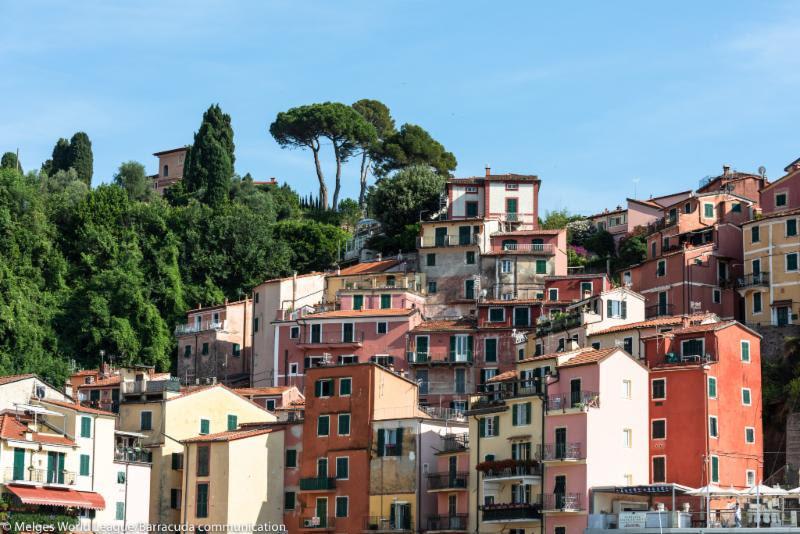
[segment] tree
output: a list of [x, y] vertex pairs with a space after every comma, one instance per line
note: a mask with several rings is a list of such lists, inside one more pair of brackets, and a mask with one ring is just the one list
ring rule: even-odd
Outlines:
[[274, 237], [279, 242], [290, 243], [291, 269], [297, 272], [302, 272], [320, 271], [331, 267], [337, 262], [340, 251], [344, 251], [345, 244], [350, 235], [336, 226], [313, 221], [303, 220], [281, 221], [273, 226]]
[[200, 127], [194, 136], [194, 141], [187, 154], [183, 174], [183, 187], [187, 193], [212, 206], [218, 206], [227, 202], [234, 170], [234, 150], [233, 133], [230, 116], [223, 113], [218, 105], [214, 104], [204, 113]]
[[637, 234], [631, 235], [623, 239], [619, 244], [619, 250], [616, 268], [620, 269], [640, 263], [646, 258], [646, 237], [643, 232]]
[[560, 229], [567, 228], [568, 224], [572, 222], [578, 221], [583, 219], [583, 217], [579, 215], [570, 214], [566, 208], [559, 210], [554, 210], [546, 212], [545, 219], [540, 221], [540, 227], [543, 229]]
[[12, 152], [5, 152], [0, 160], [0, 168], [16, 170], [24, 175], [21, 165], [18, 160], [16, 153]]
[[449, 152], [426, 131], [422, 127], [411, 124], [403, 124], [399, 130], [386, 138], [382, 144], [378, 158], [380, 163], [375, 167], [379, 175], [384, 176], [391, 172], [414, 165], [425, 165], [430, 167], [442, 176], [448, 176], [457, 166], [456, 156]]
[[376, 219], [382, 223], [385, 234], [389, 236], [402, 233], [408, 225], [412, 225], [418, 222], [422, 213], [433, 213], [439, 210], [439, 199], [445, 183], [445, 178], [435, 173], [430, 167], [422, 165], [415, 165], [402, 170], [391, 176], [379, 179], [368, 191], [367, 200], [370, 211]]
[[270, 133], [282, 148], [307, 148], [311, 150], [314, 158], [316, 172], [319, 184], [321, 208], [328, 209], [328, 191], [320, 159], [321, 139], [330, 139], [333, 149], [336, 163], [335, 186], [333, 200], [333, 209], [337, 208], [341, 182], [341, 167], [353, 154], [357, 146], [363, 146], [373, 142], [376, 137], [375, 128], [364, 119], [359, 113], [349, 106], [339, 103], [325, 102], [325, 103], [300, 106], [279, 113], [269, 129]]
[[358, 203], [362, 210], [366, 208], [367, 181], [373, 162], [373, 158], [380, 152], [380, 144], [388, 137], [396, 132], [395, 123], [387, 106], [378, 100], [363, 99], [356, 102], [351, 106], [369, 122], [376, 129], [376, 142], [359, 146], [361, 153], [360, 176], [360, 191]]
[[584, 244], [585, 248], [596, 254], [602, 258], [614, 257], [616, 250], [616, 245], [613, 237], [607, 230], [602, 230], [594, 233], [588, 238], [586, 240]]
[[64, 138], [59, 138], [54, 147], [52, 152], [51, 159], [49, 159], [43, 163], [41, 170], [49, 175], [52, 175], [61, 170], [66, 171], [69, 169], [69, 157], [70, 145], [68, 140]]
[[153, 191], [151, 179], [147, 175], [143, 165], [134, 161], [130, 161], [122, 163], [113, 178], [115, 183], [124, 189], [127, 193], [130, 200], [145, 201], [150, 200], [153, 196]]
[[362, 217], [362, 211], [357, 201], [353, 199], [347, 198], [340, 202], [338, 211], [339, 219], [339, 225], [349, 232], [353, 232], [357, 223]]
[[74, 168], [78, 176], [78, 179], [84, 182], [90, 188], [93, 174], [93, 157], [91, 141], [86, 133], [82, 132], [76, 132], [70, 140], [66, 166], [63, 170], [70, 168]]

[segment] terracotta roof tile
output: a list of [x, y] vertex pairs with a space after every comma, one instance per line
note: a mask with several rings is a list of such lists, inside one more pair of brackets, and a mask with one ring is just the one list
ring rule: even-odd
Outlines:
[[304, 316], [304, 319], [339, 318], [340, 317], [375, 317], [407, 316], [416, 312], [415, 308], [399, 309], [373, 309], [351, 310], [340, 310], [316, 313]]
[[337, 276], [345, 276], [376, 273], [381, 273], [399, 264], [401, 262], [396, 259], [388, 259], [379, 261], [359, 263], [343, 269], [334, 274]]
[[414, 332], [456, 331], [472, 331], [476, 329], [477, 323], [475, 319], [459, 318], [461, 319], [449, 319], [431, 320], [425, 321], [413, 329]]
[[722, 321], [724, 322], [719, 322], [697, 325], [676, 329], [666, 333], [665, 335], [677, 335], [699, 333], [724, 329], [738, 323], [735, 321]]
[[495, 383], [515, 380], [517, 376], [515, 370], [510, 370], [499, 374], [487, 380], [486, 379], [486, 383]]
[[11, 383], [21, 380], [32, 378], [36, 378], [36, 374], [19, 374], [17, 375], [12, 375], [0, 377], [0, 385]]
[[641, 328], [655, 327], [657, 326], [683, 324], [684, 318], [681, 316], [668, 316], [649, 320], [615, 326], [589, 334], [590, 336], [599, 335]]
[[495, 232], [490, 235], [494, 236], [525, 236], [548, 235], [557, 235], [563, 232], [566, 232], [566, 229], [540, 229], [536, 230], [521, 230], [502, 232]]
[[116, 417], [115, 413], [84, 406], [80, 404], [71, 402], [67, 402], [49, 399], [42, 399], [41, 402], [70, 409], [78, 412]]
[[274, 428], [258, 428], [256, 429], [240, 429], [199, 436], [183, 440], [183, 443], [195, 443], [218, 442], [228, 442], [266, 434], [273, 432]]
[[118, 385], [121, 383], [121, 377], [118, 375], [110, 377], [93, 381], [95, 382], [80, 384], [77, 389], [83, 388], [100, 387]]
[[491, 299], [486, 299], [478, 302], [478, 306], [495, 305], [504, 305], [515, 306], [525, 304], [533, 304], [537, 305], [543, 303], [543, 299], [517, 299], [513, 300]]
[[290, 389], [290, 386], [277, 386], [273, 387], [264, 387], [242, 388], [235, 388], [234, 390], [237, 394], [245, 396], [254, 395], [279, 395], [286, 391]]
[[565, 362], [558, 365], [559, 368], [580, 366], [599, 362], [611, 354], [621, 349], [615, 347], [597, 350], [590, 350], [582, 352], [571, 358]]
[[551, 353], [529, 357], [517, 361], [517, 363], [526, 363], [545, 360], [552, 359], [565, 356], [575, 355], [584, 352], [594, 350], [590, 348], [581, 348], [571, 351], [559, 352]]
[[[22, 441], [26, 441], [25, 434], [29, 431], [27, 426], [18, 420], [15, 416], [9, 414], [0, 415], [0, 438]], [[52, 435], [32, 432], [32, 441], [37, 443], [57, 445], [75, 446], [77, 444], [72, 440], [60, 435]]]

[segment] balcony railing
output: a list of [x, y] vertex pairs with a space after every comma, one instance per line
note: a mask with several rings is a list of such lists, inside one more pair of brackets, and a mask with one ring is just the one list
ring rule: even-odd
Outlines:
[[355, 331], [351, 334], [345, 335], [341, 332], [320, 334], [319, 336], [307, 335], [301, 338], [295, 340], [298, 344], [313, 345], [324, 345], [347, 344], [359, 344], [363, 342], [364, 338], [364, 331]]
[[445, 236], [425, 236], [419, 238], [419, 247], [422, 248], [438, 247], [459, 246], [463, 246], [478, 245], [478, 236], [472, 233], [468, 238], [449, 234]]
[[582, 498], [581, 494], [575, 493], [552, 493], [543, 495], [543, 506], [545, 510], [570, 511], [578, 511], [582, 510]]
[[536, 460], [506, 460], [504, 461], [487, 462], [490, 466], [483, 470], [483, 476], [485, 480], [504, 479], [541, 476], [542, 472], [541, 464]]
[[536, 329], [536, 335], [541, 336], [580, 326], [582, 322], [582, 315], [579, 313], [574, 313], [565, 315], [552, 319], [541, 319], [537, 320]]
[[4, 482], [33, 482], [41, 484], [48, 484], [71, 485], [75, 483], [76, 477], [76, 473], [72, 471], [53, 471], [45, 469], [33, 469], [27, 466], [18, 472], [12, 467], [6, 467], [4, 474]]
[[582, 444], [579, 442], [566, 442], [564, 443], [558, 442], [556, 443], [551, 443], [538, 446], [538, 458], [543, 461], [578, 460], [583, 458]]
[[[521, 397], [542, 395], [543, 391], [543, 385], [541, 378], [535, 377], [520, 380], [505, 382], [489, 386], [484, 386], [484, 392], [480, 395], [473, 399], [469, 410], [481, 410], [505, 405], [505, 401], [509, 399]], [[495, 388], [489, 391], [489, 387]]]
[[118, 462], [152, 463], [152, 452], [148, 450], [124, 449], [126, 450], [115, 449], [114, 460]]
[[547, 401], [547, 408], [548, 412], [557, 411], [565, 411], [568, 409], [583, 409], [599, 407], [599, 393], [592, 391], [582, 391], [573, 392], [553, 395], [548, 396]]
[[473, 363], [473, 351], [469, 351], [462, 353], [457, 353], [454, 351], [436, 354], [425, 352], [407, 351], [407, 361], [412, 364], [425, 365], [435, 365], [439, 364], [444, 365], [462, 363]]
[[508, 212], [503, 215], [503, 220], [507, 222], [511, 222], [513, 223], [520, 222], [522, 221], [522, 217], [519, 213], [513, 212]]
[[491, 521], [528, 520], [536, 520], [542, 517], [540, 504], [520, 503], [513, 503], [505, 504], [498, 503], [498, 504], [482, 505], [482, 520], [486, 522]]
[[310, 478], [302, 478], [300, 481], [300, 489], [303, 491], [322, 491], [335, 489], [336, 485], [335, 478], [329, 477], [314, 477]]
[[467, 489], [469, 474], [468, 472], [457, 472], [455, 473], [443, 472], [441, 473], [432, 473], [428, 474], [428, 482], [430, 490], [457, 489]]
[[669, 316], [674, 315], [674, 304], [657, 304], [655, 305], [646, 306], [645, 310], [645, 314], [646, 318], [651, 318], [665, 316]]
[[521, 244], [513, 243], [507, 243], [502, 245], [502, 251], [509, 252], [521, 252], [532, 253], [553, 254], [555, 250], [553, 244], [542, 244], [520, 243]]
[[769, 286], [769, 272], [761, 272], [756, 274], [747, 274], [741, 277], [736, 280], [736, 287], [741, 288], [761, 286]]
[[451, 434], [442, 436], [441, 452], [462, 452], [468, 450], [469, 446], [469, 436], [466, 432], [461, 434]]
[[369, 516], [364, 518], [364, 531], [377, 532], [406, 532], [412, 530], [413, 521], [411, 516], [405, 516], [399, 519], [381, 516]]
[[335, 517], [325, 517], [311, 516], [309, 517], [301, 517], [298, 524], [300, 529], [318, 529], [323, 530], [327, 529], [332, 530], [335, 526]]
[[161, 393], [166, 391], [171, 392], [180, 392], [180, 381], [176, 378], [171, 379], [159, 380], [127, 381], [122, 383], [122, 394], [138, 394]]
[[[425, 412], [431, 417], [435, 419], [458, 421], [466, 421], [466, 417], [464, 414], [465, 410], [463, 409], [445, 407], [420, 405], [419, 409]], [[424, 391], [426, 392], [420, 391], [420, 395], [424, 395], [433, 394], [428, 390]]]
[[432, 515], [428, 517], [428, 531], [466, 531], [468, 527], [468, 514], [456, 514], [454, 515]]
[[177, 325], [174, 333], [179, 336], [182, 335], [193, 334], [208, 331], [224, 331], [226, 328], [226, 321], [203, 321], [200, 323]]
[[680, 354], [673, 352], [668, 352], [663, 355], [662, 363], [669, 364], [703, 363], [708, 363], [716, 361], [716, 359], [714, 355], [710, 353], [696, 354]]

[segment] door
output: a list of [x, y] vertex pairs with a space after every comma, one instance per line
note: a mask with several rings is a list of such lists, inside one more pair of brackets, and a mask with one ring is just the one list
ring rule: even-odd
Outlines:
[[354, 323], [343, 323], [342, 328], [342, 338], [343, 342], [352, 342], [354, 339]]
[[581, 379], [572, 379], [570, 382], [570, 407], [575, 408], [581, 401]]
[[470, 236], [471, 226], [459, 226], [459, 245], [470, 245]]
[[427, 361], [428, 353], [428, 348], [429, 338], [426, 336], [417, 336], [416, 341], [416, 362], [422, 362]]
[[328, 516], [327, 507], [327, 498], [317, 498], [316, 502], [315, 513], [315, 517], [319, 518], [319, 527], [323, 528], [327, 527], [327, 520]]
[[14, 451], [13, 478], [16, 481], [20, 481], [25, 479], [25, 449], [21, 448], [15, 448]]
[[525, 327], [530, 326], [529, 313], [529, 309], [524, 307], [514, 309], [514, 326], [521, 327]]
[[65, 453], [58, 453], [50, 451], [48, 452], [47, 481], [49, 483], [53, 483], [64, 484], [64, 461]]
[[554, 477], [554, 491], [555, 509], [563, 509], [565, 506], [566, 482], [566, 476], [562, 475], [558, 475]]
[[465, 281], [465, 299], [475, 299], [475, 281], [471, 279]]
[[777, 326], [785, 326], [789, 324], [789, 307], [783, 306], [777, 308]]
[[556, 428], [555, 431], [554, 459], [562, 459], [566, 457], [567, 441], [567, 432], [566, 428]]
[[321, 324], [312, 324], [311, 327], [311, 343], [321, 343]]
[[446, 227], [442, 228], [435, 228], [435, 246], [443, 246], [447, 245], [447, 228]]
[[464, 527], [459, 524], [459, 519], [457, 516], [457, 495], [448, 495], [448, 511], [449, 525], [448, 525], [451, 530], [462, 530]]
[[326, 458], [321, 458], [317, 460], [317, 478], [328, 478], [328, 462]]
[[449, 487], [453, 488], [456, 487], [457, 481], [457, 456], [450, 456], [448, 461], [448, 465]]
[[455, 394], [464, 394], [466, 391], [466, 373], [465, 369], [455, 369]]
[[532, 238], [532, 250], [535, 251], [542, 251], [544, 248], [544, 243], [543, 239], [538, 238], [534, 238], [533, 240]]
[[410, 503], [396, 503], [391, 507], [390, 527], [395, 530], [411, 530], [411, 522]]
[[658, 315], [660, 316], [667, 315], [667, 292], [660, 292], [658, 295]]
[[353, 309], [355, 310], [359, 310], [363, 309], [363, 304], [364, 296], [362, 295], [354, 295], [353, 298]]

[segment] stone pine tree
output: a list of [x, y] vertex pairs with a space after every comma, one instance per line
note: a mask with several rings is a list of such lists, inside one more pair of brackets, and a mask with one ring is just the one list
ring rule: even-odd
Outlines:
[[387, 137], [381, 145], [376, 170], [379, 175], [384, 176], [388, 173], [414, 165], [427, 165], [436, 171], [440, 176], [448, 176], [458, 166], [455, 156], [449, 152], [424, 129], [418, 125], [408, 124], [403, 124], [398, 131]]
[[204, 202], [215, 207], [227, 202], [234, 170], [234, 150], [233, 133], [230, 116], [224, 113], [218, 105], [214, 104], [205, 112], [199, 129], [195, 135], [193, 144], [188, 153], [184, 167], [183, 184], [187, 192]]
[[387, 106], [380, 101], [368, 99], [363, 99], [356, 102], [351, 106], [369, 122], [376, 129], [376, 138], [375, 142], [358, 146], [361, 152], [359, 205], [363, 211], [366, 205], [367, 182], [372, 167], [374, 155], [379, 152], [381, 143], [389, 136], [395, 133], [395, 123]]
[[12, 152], [5, 152], [0, 160], [0, 168], [17, 170], [22, 173], [23, 171], [21, 165], [18, 160], [16, 153]]
[[72, 137], [69, 144], [67, 168], [74, 168], [78, 176], [79, 180], [83, 181], [87, 186], [91, 186], [93, 171], [93, 157], [91, 141], [86, 133], [82, 132], [77, 132]]

